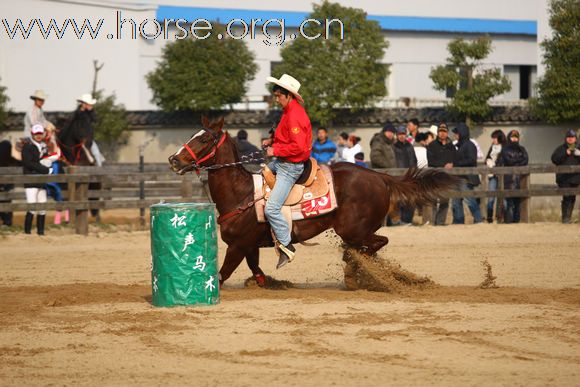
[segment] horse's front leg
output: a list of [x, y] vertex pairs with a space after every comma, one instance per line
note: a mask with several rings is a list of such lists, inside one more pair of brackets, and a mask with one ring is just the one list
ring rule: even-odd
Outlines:
[[226, 281], [240, 264], [245, 256], [245, 251], [238, 246], [234, 245], [229, 245], [227, 249], [226, 254], [224, 261], [220, 270], [220, 286]]
[[247, 264], [251, 271], [258, 285], [262, 287], [266, 284], [266, 278], [264, 273], [259, 266], [259, 248], [254, 246], [246, 255], [246, 260]]

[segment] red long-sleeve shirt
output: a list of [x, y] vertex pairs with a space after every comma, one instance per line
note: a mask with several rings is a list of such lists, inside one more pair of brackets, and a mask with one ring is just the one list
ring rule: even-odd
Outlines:
[[276, 129], [273, 144], [274, 156], [283, 158], [291, 162], [302, 162], [307, 160], [310, 156], [312, 145], [312, 130], [310, 120], [303, 106], [299, 104], [296, 99], [292, 99], [288, 105], [284, 108], [282, 116], [278, 126]]

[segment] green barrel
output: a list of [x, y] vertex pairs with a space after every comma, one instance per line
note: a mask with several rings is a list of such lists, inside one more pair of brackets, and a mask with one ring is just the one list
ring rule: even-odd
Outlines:
[[208, 203], [162, 203], [150, 207], [151, 242], [152, 258], [152, 303], [156, 306], [192, 305], [212, 305], [220, 302], [215, 211], [215, 205]]

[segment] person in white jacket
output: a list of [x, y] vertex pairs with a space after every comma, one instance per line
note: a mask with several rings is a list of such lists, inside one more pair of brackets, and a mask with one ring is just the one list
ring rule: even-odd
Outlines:
[[360, 152], [364, 152], [360, 143], [361, 138], [354, 135], [350, 135], [347, 141], [347, 146], [343, 150], [342, 157], [346, 162], [355, 163], [355, 155]]
[[417, 167], [421, 169], [428, 166], [427, 151], [427, 147], [426, 149], [428, 136], [428, 133], [418, 132], [415, 138], [414, 149], [417, 160]]

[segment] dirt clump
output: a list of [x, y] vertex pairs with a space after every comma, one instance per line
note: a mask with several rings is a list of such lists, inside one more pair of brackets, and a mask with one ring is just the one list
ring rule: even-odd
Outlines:
[[401, 268], [399, 264], [381, 258], [375, 255], [371, 256], [360, 252], [353, 248], [345, 248], [343, 255], [343, 260], [346, 264], [344, 271], [344, 279], [345, 285], [348, 290], [366, 290], [379, 292], [398, 293], [403, 293], [407, 290], [423, 289], [436, 286], [434, 282], [427, 277], [422, 277]]

